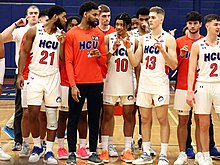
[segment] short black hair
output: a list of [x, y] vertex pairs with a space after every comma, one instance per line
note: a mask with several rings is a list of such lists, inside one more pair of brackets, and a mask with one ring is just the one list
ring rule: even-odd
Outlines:
[[78, 24], [80, 24], [81, 20], [79, 17], [75, 16], [71, 16], [67, 18], [66, 26], [67, 24], [67, 26], [71, 23], [73, 19], [77, 20]]
[[215, 20], [220, 21], [220, 16], [216, 14], [209, 14], [205, 16], [204, 21], [205, 24], [212, 21], [213, 20]]
[[191, 21], [199, 21], [201, 24], [202, 20], [202, 17], [200, 13], [196, 11], [190, 11], [192, 12], [188, 12], [186, 16], [186, 22]]
[[131, 27], [131, 20], [130, 16], [126, 13], [122, 13], [118, 15], [117, 15], [115, 19], [114, 25], [116, 25], [116, 21], [118, 20], [122, 20], [124, 22], [124, 26], [129, 30]]
[[46, 8], [45, 10], [41, 10], [39, 14], [38, 18], [40, 18], [44, 16], [48, 16], [48, 10]]
[[81, 5], [79, 9], [79, 15], [83, 17], [84, 12], [91, 11], [89, 10], [95, 9], [93, 10], [98, 10], [98, 4], [94, 3], [96, 2], [89, 1], [87, 1], [82, 4]]
[[134, 14], [131, 18], [131, 19], [136, 18], [138, 17], [135, 15]]
[[55, 14], [58, 15], [64, 12], [66, 12], [66, 10], [62, 7], [58, 5], [55, 5], [51, 7], [48, 11], [48, 16], [50, 20]]
[[149, 9], [146, 7], [142, 7], [138, 9], [136, 13], [136, 17], [139, 18], [139, 15], [147, 15], [148, 17], [149, 13]]

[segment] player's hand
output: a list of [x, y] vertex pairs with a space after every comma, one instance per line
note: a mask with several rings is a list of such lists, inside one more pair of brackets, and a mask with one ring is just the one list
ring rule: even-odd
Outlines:
[[101, 54], [99, 50], [98, 49], [94, 49], [89, 52], [89, 57], [96, 57], [100, 58], [101, 56]]
[[2, 84], [0, 84], [0, 96], [2, 93]]
[[170, 33], [173, 37], [174, 36], [177, 29], [172, 29], [174, 30], [169, 30], [169, 35]]
[[18, 27], [23, 26], [25, 26], [27, 22], [27, 20], [29, 17], [29, 16], [25, 18], [21, 18], [15, 22]]
[[79, 102], [79, 98], [81, 98], [80, 92], [76, 85], [74, 85], [73, 87], [72, 85], [71, 91], [73, 99], [77, 102]]
[[122, 37], [121, 40], [122, 40], [124, 45], [126, 48], [127, 49], [131, 48], [131, 46], [130, 37], [128, 33], [126, 33], [126, 37], [123, 39]]
[[184, 45], [180, 50], [180, 55], [181, 57], [185, 57], [188, 51], [189, 51], [188, 46], [189, 45]]
[[118, 38], [116, 38], [116, 40], [113, 45], [113, 50], [115, 51], [121, 46], [120, 39]]
[[20, 74], [18, 74], [16, 85], [17, 85], [18, 89], [23, 89], [24, 83], [24, 79], [22, 75]]
[[158, 39], [154, 38], [156, 42], [156, 44], [155, 42], [153, 46], [159, 50], [161, 52], [165, 51], [164, 50], [164, 49], [161, 43]]
[[148, 24], [146, 23], [145, 23], [141, 25], [142, 29], [144, 29], [146, 33], [149, 33], [150, 32], [150, 28]]
[[193, 107], [193, 106], [195, 103], [194, 92], [192, 91], [187, 91], [187, 95], [186, 100], [187, 104], [191, 107]]
[[62, 34], [58, 35], [57, 34], [57, 38], [61, 45], [62, 44], [64, 43], [66, 38], [66, 34], [63, 30], [63, 29], [59, 32]]

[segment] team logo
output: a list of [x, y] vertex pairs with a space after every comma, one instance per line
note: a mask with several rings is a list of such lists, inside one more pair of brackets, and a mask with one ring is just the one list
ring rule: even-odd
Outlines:
[[61, 103], [62, 100], [61, 97], [57, 97], [56, 101], [57, 103]]
[[99, 40], [99, 37], [97, 36], [92, 36], [92, 40]]
[[163, 96], [159, 96], [158, 99], [159, 102], [161, 102], [165, 99], [164, 98]]
[[133, 95], [130, 95], [126, 98], [130, 101], [131, 100], [134, 100], [134, 96]]

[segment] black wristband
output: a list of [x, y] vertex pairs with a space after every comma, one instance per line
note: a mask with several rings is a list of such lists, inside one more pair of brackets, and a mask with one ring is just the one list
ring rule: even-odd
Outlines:
[[16, 21], [14, 24], [17, 29], [18, 25], [17, 26]]

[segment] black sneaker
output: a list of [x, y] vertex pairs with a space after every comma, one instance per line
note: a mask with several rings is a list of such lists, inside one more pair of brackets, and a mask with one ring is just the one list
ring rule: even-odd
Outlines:
[[12, 148], [12, 151], [21, 151], [22, 147], [21, 143], [17, 142], [16, 142]]
[[91, 153], [93, 154], [89, 156], [88, 161], [89, 164], [96, 164], [94, 165], [104, 164], [104, 163], [99, 157], [96, 153]]
[[76, 165], [76, 156], [74, 152], [71, 152], [69, 155], [69, 156], [66, 162], [67, 165]]

